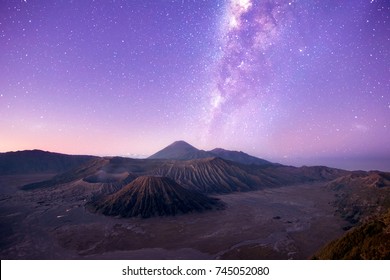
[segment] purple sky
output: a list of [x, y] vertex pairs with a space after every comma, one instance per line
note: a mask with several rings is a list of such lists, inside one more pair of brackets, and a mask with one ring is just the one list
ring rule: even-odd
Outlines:
[[184, 140], [201, 149], [223, 148], [243, 151], [269, 160], [293, 164], [329, 164], [346, 168], [381, 168], [390, 170], [390, 0], [338, 0], [306, 1], [301, 0], [161, 1], [19, 1], [4, 1], [0, 2], [0, 152], [33, 148], [75, 154], [118, 155], [149, 155], [176, 140]]

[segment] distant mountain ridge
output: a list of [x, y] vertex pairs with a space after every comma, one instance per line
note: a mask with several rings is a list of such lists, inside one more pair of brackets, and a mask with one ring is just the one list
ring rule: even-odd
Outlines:
[[98, 157], [86, 155], [70, 155], [58, 153], [54, 153], [40, 150], [26, 150], [23, 151], [0, 153], [0, 175], [24, 174], [43, 173], [58, 173], [70, 170], [90, 160], [98, 158]]
[[[227, 193], [239, 191], [249, 191], [269, 187], [274, 187], [316, 181], [323, 181], [332, 180], [346, 174], [345, 171], [320, 166], [314, 167], [303, 167], [299, 168], [272, 163], [265, 160], [254, 157], [242, 152], [230, 151], [222, 149], [215, 149], [209, 152], [197, 149], [184, 141], [177, 141], [147, 159], [136, 159], [116, 157], [106, 158], [87, 156], [74, 156], [33, 150], [33, 154], [38, 156], [35, 160], [41, 168], [37, 169], [44, 174], [51, 170], [58, 172], [56, 176], [49, 180], [26, 185], [21, 188], [27, 190], [41, 188], [47, 188], [80, 180], [90, 184], [99, 183], [116, 190], [140, 176], [162, 176], [170, 178], [187, 189], [194, 190], [204, 193]], [[15, 161], [15, 166], [23, 166], [30, 162], [31, 151], [16, 152], [19, 165]], [[62, 162], [61, 160], [72, 162], [65, 167], [72, 166], [72, 168], [60, 171], [66, 169], [61, 165], [59, 169], [56, 162]], [[27, 172], [37, 172], [36, 163], [32, 162], [32, 169]], [[47, 157], [49, 162], [40, 164]], [[167, 156], [174, 159], [161, 159]]]
[[[117, 215], [125, 217], [148, 217], [158, 215], [172, 215], [189, 212], [206, 210], [214, 207], [213, 199], [206, 195], [213, 194], [225, 194], [235, 192], [243, 192], [275, 187], [315, 182], [328, 182], [342, 176], [347, 176], [351, 172], [320, 166], [299, 168], [272, 163], [262, 159], [254, 157], [242, 152], [215, 149], [211, 151], [200, 150], [183, 141], [176, 141], [147, 159], [137, 159], [117, 157], [74, 156], [40, 151], [28, 151], [13, 153], [10, 161], [2, 159], [6, 168], [9, 161], [11, 167], [18, 167], [15, 172], [38, 172], [47, 173], [51, 171], [58, 174], [48, 180], [28, 184], [19, 188], [26, 191], [37, 190], [53, 190], [65, 188], [67, 193], [77, 193], [83, 200], [87, 201], [94, 211], [108, 215]], [[378, 178], [378, 184], [382, 183]]]
[[241, 151], [231, 151], [220, 148], [216, 148], [208, 152], [223, 159], [232, 161], [244, 164], [266, 165], [271, 165], [274, 164], [266, 160], [252, 156]]
[[244, 164], [267, 165], [272, 165], [274, 164], [266, 160], [255, 157], [242, 152], [226, 150], [221, 148], [216, 148], [210, 151], [200, 150], [191, 145], [184, 141], [177, 141], [173, 143], [154, 154], [149, 157], [149, 159], [162, 159], [185, 160], [200, 159], [204, 158], [217, 157], [227, 160], [235, 162]]

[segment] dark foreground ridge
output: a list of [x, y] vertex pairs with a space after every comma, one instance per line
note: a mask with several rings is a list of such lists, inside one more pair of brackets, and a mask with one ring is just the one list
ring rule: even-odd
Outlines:
[[200, 193], [184, 189], [174, 181], [166, 177], [146, 176], [141, 176], [115, 193], [106, 197], [90, 203], [88, 206], [94, 211], [107, 215], [126, 217], [135, 217], [139, 216], [145, 218], [153, 216], [166, 216], [192, 212], [200, 212], [211, 209], [221, 207], [220, 201], [210, 198]]
[[379, 259], [390, 259], [390, 212], [379, 217], [372, 218], [368, 221], [357, 227], [352, 229], [343, 236], [342, 237], [331, 242], [319, 251], [313, 258], [316, 259], [364, 259], [368, 260]]

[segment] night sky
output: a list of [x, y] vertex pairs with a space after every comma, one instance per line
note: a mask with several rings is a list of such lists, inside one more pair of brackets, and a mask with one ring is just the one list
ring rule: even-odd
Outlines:
[[268, 160], [297, 165], [306, 164], [322, 164], [352, 169], [381, 169], [390, 171], [390, 0], [264, 0], [198, 1], [190, 0], [160, 1], [55, 1], [10, 1], [0, 0], [0, 152], [30, 149], [38, 149], [75, 154], [147, 156], [176, 140], [184, 140], [201, 149], [223, 148], [243, 151]]

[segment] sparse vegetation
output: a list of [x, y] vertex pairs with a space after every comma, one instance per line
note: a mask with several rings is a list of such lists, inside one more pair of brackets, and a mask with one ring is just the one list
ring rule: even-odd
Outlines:
[[390, 182], [388, 173], [380, 172], [354, 172], [346, 176], [336, 179], [329, 184], [329, 187], [336, 192], [336, 197], [335, 204], [338, 214], [353, 225], [358, 225], [352, 228], [345, 235], [338, 239], [331, 242], [318, 252], [314, 257], [316, 259], [390, 259]]
[[360, 226], [352, 229], [342, 237], [331, 242], [319, 251], [313, 258], [316, 259], [390, 259], [390, 210], [388, 213], [379, 217], [371, 219]]

